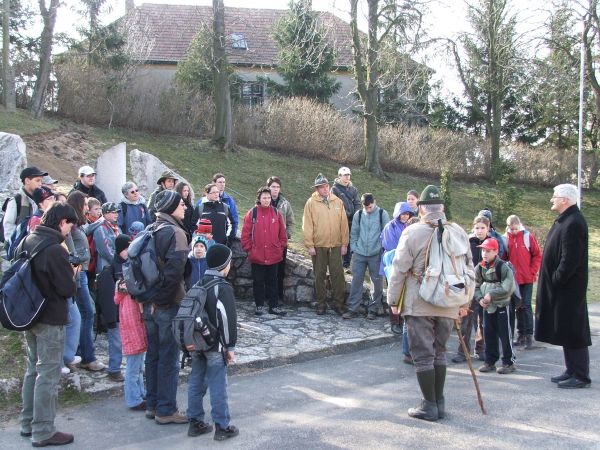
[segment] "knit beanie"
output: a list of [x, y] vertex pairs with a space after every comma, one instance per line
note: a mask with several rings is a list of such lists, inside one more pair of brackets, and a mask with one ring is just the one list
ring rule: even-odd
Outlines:
[[422, 192], [420, 197], [416, 205], [440, 204], [444, 204], [439, 188], [433, 185], [428, 185]]
[[209, 248], [208, 241], [204, 236], [200, 235], [197, 235], [193, 238], [192, 243], [192, 251], [196, 245], [196, 244], [200, 243], [204, 245], [206, 251]]
[[212, 233], [212, 224], [210, 220], [205, 218], [199, 220], [197, 226], [196, 233], [201, 234], [208, 234]]
[[45, 200], [49, 198], [54, 196], [54, 194], [51, 189], [48, 188], [44, 186], [35, 189], [32, 195], [33, 198], [36, 203], [36, 204], [40, 204]]
[[169, 190], [164, 190], [157, 194], [155, 204], [156, 211], [168, 214], [172, 214], [177, 208], [182, 200], [181, 196], [175, 191]]
[[131, 237], [125, 234], [119, 234], [115, 239], [115, 252], [118, 256], [123, 250], [128, 248], [131, 242]]
[[322, 185], [329, 184], [328, 179], [325, 177], [324, 177], [322, 173], [319, 173], [315, 179], [313, 187], [321, 186]]
[[209, 269], [213, 269], [219, 271], [224, 269], [228, 264], [231, 261], [232, 255], [231, 249], [224, 245], [223, 244], [215, 243], [208, 250], [206, 254], [206, 259], [207, 265]]

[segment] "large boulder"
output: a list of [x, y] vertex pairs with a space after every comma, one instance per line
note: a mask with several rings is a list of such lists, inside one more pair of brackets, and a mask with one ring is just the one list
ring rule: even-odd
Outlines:
[[21, 137], [17, 135], [0, 132], [0, 190], [5, 190], [14, 191], [19, 189], [21, 185], [21, 181], [19, 177], [21, 171], [27, 166], [26, 147]]
[[[143, 152], [137, 149], [133, 149], [130, 153], [129, 159], [131, 172], [133, 180], [137, 185], [142, 195], [147, 198], [155, 190], [157, 186], [156, 182], [160, 177], [163, 172], [172, 169], [163, 164], [160, 159], [148, 153]], [[189, 184], [182, 176], [176, 173], [179, 181], [183, 181]]]
[[104, 152], [97, 160], [95, 169], [97, 173], [96, 178], [96, 183], [104, 192], [108, 201], [118, 203], [122, 195], [121, 188], [126, 181], [126, 143], [122, 142]]

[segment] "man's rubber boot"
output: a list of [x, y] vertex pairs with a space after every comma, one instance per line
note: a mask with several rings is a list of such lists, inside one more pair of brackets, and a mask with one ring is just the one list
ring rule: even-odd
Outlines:
[[435, 394], [438, 411], [438, 418], [442, 420], [445, 416], [445, 408], [444, 389], [446, 374], [446, 365], [434, 365], [435, 377]]
[[429, 421], [438, 421], [438, 410], [435, 395], [435, 370], [428, 370], [426, 371], [416, 373], [418, 382], [424, 398], [419, 407], [409, 409], [407, 414], [411, 417]]

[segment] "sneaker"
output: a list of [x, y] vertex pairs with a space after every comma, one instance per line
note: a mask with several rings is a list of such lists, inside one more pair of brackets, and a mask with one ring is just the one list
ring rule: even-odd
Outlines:
[[280, 316], [284, 316], [288, 313], [280, 307], [276, 307], [272, 308], [269, 308], [269, 314], [271, 314]]
[[365, 317], [369, 320], [376, 320], [377, 316], [378, 315], [374, 312], [368, 312], [367, 317]]
[[149, 410], [147, 409], [145, 413], [145, 416], [147, 419], [154, 420], [156, 415], [156, 410]]
[[91, 371], [100, 371], [105, 369], [106, 367], [104, 364], [97, 360], [96, 360], [89, 363], [83, 364], [82, 362], [79, 366], [84, 369]]
[[45, 440], [41, 441], [36, 441], [32, 442], [32, 447], [38, 447], [53, 446], [66, 445], [72, 443], [74, 440], [74, 436], [71, 434], [60, 432], [56, 432], [49, 438]]
[[154, 416], [155, 423], [163, 425], [166, 424], [184, 424], [189, 422], [187, 416], [183, 415], [176, 410], [174, 413], [168, 416]]
[[351, 310], [347, 310], [342, 316], [343, 319], [353, 319], [359, 317], [359, 313]]
[[147, 402], [143, 401], [142, 402], [135, 406], [129, 408], [130, 410], [137, 411], [146, 411], [146, 403]]
[[515, 372], [516, 368], [515, 364], [511, 364], [509, 365], [502, 365], [502, 367], [500, 367], [495, 371], [499, 374], [506, 374], [510, 373]]
[[71, 371], [68, 367], [64, 366], [62, 367], [61, 368], [61, 375], [67, 375], [71, 373]]
[[124, 382], [124, 377], [120, 371], [118, 372], [110, 372], [107, 377], [110, 381], [117, 382]]
[[218, 441], [222, 441], [227, 439], [232, 438], [238, 435], [239, 431], [236, 427], [231, 425], [224, 429], [223, 429], [217, 425], [216, 426], [214, 437], [214, 440]]
[[263, 306], [256, 306], [255, 313], [253, 313], [257, 316], [262, 316], [264, 313], [265, 307]]
[[491, 365], [487, 363], [484, 363], [483, 365], [478, 368], [479, 372], [485, 373], [495, 371], [496, 369], [495, 365]]
[[81, 363], [82, 359], [80, 356], [75, 356], [72, 361], [66, 364], [69, 365], [75, 365]]
[[450, 360], [454, 363], [461, 363], [466, 362], [466, 358], [465, 356], [461, 354], [458, 354]]
[[194, 437], [211, 432], [213, 429], [212, 425], [206, 423], [202, 421], [198, 421], [194, 419], [190, 419], [188, 431], [187, 436]]

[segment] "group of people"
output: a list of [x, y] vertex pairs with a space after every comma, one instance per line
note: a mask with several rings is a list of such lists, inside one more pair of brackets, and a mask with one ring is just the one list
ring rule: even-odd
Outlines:
[[[19, 225], [26, 220], [28, 233], [19, 245], [30, 251], [43, 243], [51, 244], [33, 261], [36, 279], [49, 304], [38, 324], [26, 332], [28, 363], [23, 387], [22, 436], [31, 436], [34, 447], [72, 443], [73, 435], [55, 430], [56, 386], [61, 373], [81, 368], [92, 371], [106, 371], [110, 380], [124, 383], [125, 405], [159, 424], [188, 423], [188, 436], [198, 436], [214, 429], [205, 420], [202, 398], [210, 388], [216, 441], [236, 436], [239, 430], [231, 424], [227, 400], [226, 364], [233, 361], [237, 334], [237, 319], [233, 289], [227, 278], [231, 265], [231, 248], [239, 226], [237, 203], [225, 191], [225, 176], [218, 172], [204, 188], [204, 196], [195, 203], [193, 188], [170, 171], [163, 172], [147, 203], [134, 182], [124, 183], [120, 203], [109, 202], [95, 183], [95, 169], [84, 165], [70, 193], [63, 199], [53, 191], [56, 180], [34, 166], [21, 172], [22, 188], [9, 202], [3, 223], [5, 238], [10, 241]], [[490, 210], [482, 210], [474, 220], [472, 236], [446, 219], [439, 189], [429, 185], [420, 193], [412, 189], [395, 207], [391, 219], [372, 193], [359, 194], [348, 167], [341, 167], [332, 188], [326, 177], [319, 173], [313, 184], [314, 191], [305, 204], [302, 219], [302, 239], [313, 264], [317, 315], [327, 313], [326, 279], [329, 275], [334, 311], [349, 321], [363, 315], [374, 320], [383, 306], [389, 306], [392, 331], [403, 334], [404, 362], [414, 364], [423, 399], [421, 405], [408, 411], [410, 416], [433, 421], [444, 417], [444, 386], [446, 370], [446, 343], [456, 318], [461, 317], [461, 332], [469, 350], [471, 331], [476, 328], [475, 356], [483, 360], [482, 372], [510, 373], [515, 370], [513, 345], [532, 348], [534, 325], [531, 301], [533, 284], [539, 273], [535, 335], [537, 340], [564, 346], [566, 372], [552, 380], [565, 389], [590, 385], [587, 346], [591, 345], [585, 298], [587, 282], [587, 225], [577, 206], [577, 190], [571, 185], [556, 186], [551, 208], [560, 214], [549, 233], [543, 257], [536, 239], [515, 215], [508, 217], [506, 233], [501, 236], [492, 225]], [[256, 204], [245, 213], [241, 227], [241, 245], [251, 265], [256, 316], [288, 314], [282, 306], [287, 245], [293, 233], [294, 217], [291, 205], [281, 193], [281, 178], [272, 175], [256, 193]], [[433, 230], [443, 226], [466, 245], [465, 261], [473, 270], [477, 288], [469, 304], [447, 308], [428, 304], [419, 295], [420, 274], [425, 270], [427, 244]], [[189, 379], [187, 415], [180, 413], [176, 401], [180, 350], [170, 327], [187, 289], [197, 283], [210, 284], [206, 310], [219, 329], [220, 340], [209, 352], [192, 352], [192, 372]], [[128, 248], [135, 235], [150, 226], [154, 227], [156, 251], [164, 277], [151, 300], [140, 304], [127, 291], [122, 267], [128, 258]], [[95, 358], [93, 329], [106, 328], [109, 347], [108, 367]], [[373, 287], [367, 307], [360, 307], [367, 268]], [[345, 294], [344, 270], [353, 275], [349, 298]], [[463, 362], [468, 356], [459, 348], [453, 362]], [[388, 279], [387, 305], [383, 305], [383, 285]], [[499, 354], [498, 341], [502, 347], [502, 366], [496, 369]], [[127, 356], [125, 377], [121, 372], [122, 355]], [[515, 316], [519, 336], [513, 344]]]

